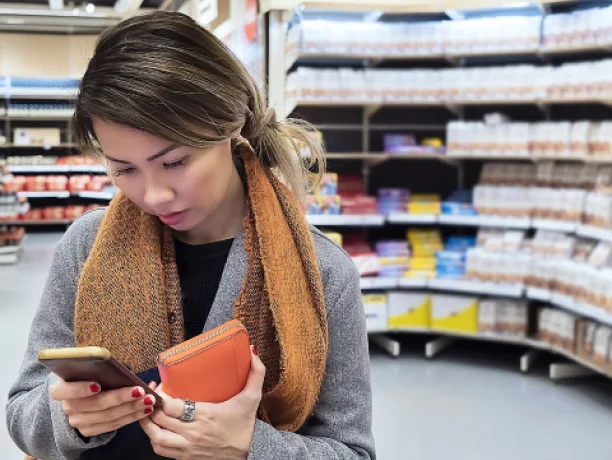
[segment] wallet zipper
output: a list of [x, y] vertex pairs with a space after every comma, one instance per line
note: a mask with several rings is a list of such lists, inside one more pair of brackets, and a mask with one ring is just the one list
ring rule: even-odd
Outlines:
[[157, 360], [159, 364], [164, 365], [164, 361], [173, 356], [182, 352], [190, 349], [197, 346], [222, 334], [227, 331], [241, 325], [235, 323], [224, 327], [190, 344], [182, 346], [176, 349], [160, 355]]

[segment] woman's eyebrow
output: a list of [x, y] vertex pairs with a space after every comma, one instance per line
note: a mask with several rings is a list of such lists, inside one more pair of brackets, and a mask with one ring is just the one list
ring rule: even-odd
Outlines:
[[[157, 153], [146, 159], [150, 162], [163, 156], [180, 147], [181, 146], [177, 144], [173, 144], [163, 149]], [[111, 161], [122, 164], [131, 164], [131, 162], [114, 158], [106, 154], [102, 154], [105, 158]]]

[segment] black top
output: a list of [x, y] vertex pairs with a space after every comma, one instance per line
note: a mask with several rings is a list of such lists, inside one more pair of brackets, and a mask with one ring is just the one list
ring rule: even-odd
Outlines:
[[187, 340], [201, 334], [218, 290], [222, 275], [233, 241], [232, 239], [201, 245], [191, 245], [175, 239], [176, 258], [180, 283], [182, 291], [183, 311], [185, 330], [185, 339]]

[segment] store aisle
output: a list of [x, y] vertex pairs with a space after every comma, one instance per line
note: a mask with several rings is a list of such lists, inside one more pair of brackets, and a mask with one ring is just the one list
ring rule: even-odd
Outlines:
[[[612, 458], [612, 443], [608, 440], [612, 420], [612, 384], [597, 379], [570, 384], [555, 385], [539, 374], [524, 376], [517, 373], [515, 361], [502, 359], [488, 364], [479, 352], [478, 362], [474, 364], [474, 345], [455, 348], [433, 361], [423, 359], [421, 344], [416, 344], [413, 352], [409, 351], [397, 360], [393, 360], [373, 349], [372, 368], [375, 410], [374, 418], [378, 452], [380, 460], [487, 460], [574, 460], [578, 458], [605, 460]], [[43, 287], [54, 247], [60, 235], [28, 235], [21, 263], [14, 267], [0, 267], [0, 349], [5, 350], [0, 391], [4, 399], [20, 364], [30, 322]], [[2, 460], [20, 460], [22, 456], [9, 439], [4, 422], [4, 400], [1, 409], [0, 451]]]

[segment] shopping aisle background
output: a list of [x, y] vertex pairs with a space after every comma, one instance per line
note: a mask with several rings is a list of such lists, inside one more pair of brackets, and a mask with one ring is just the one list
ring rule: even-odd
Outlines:
[[[591, 379], [572, 383], [552, 384], [542, 371], [526, 376], [518, 374], [515, 350], [496, 345], [485, 353], [480, 345], [466, 344], [455, 347], [431, 361], [425, 361], [419, 338], [409, 338], [403, 356], [394, 361], [373, 348], [372, 371], [374, 399], [374, 428], [380, 460], [486, 460], [574, 460], [578, 458], [593, 460], [609, 460], [612, 456], [610, 429], [612, 425], [612, 383], [603, 379]], [[0, 391], [5, 397], [19, 368], [29, 329], [45, 280], [58, 234], [33, 234], [28, 236], [21, 261], [17, 266], [0, 267], [0, 348], [3, 352], [3, 373], [0, 382]], [[11, 442], [3, 422], [0, 434], [1, 460], [19, 460], [24, 458]], [[1, 410], [4, 421], [4, 401]]]

